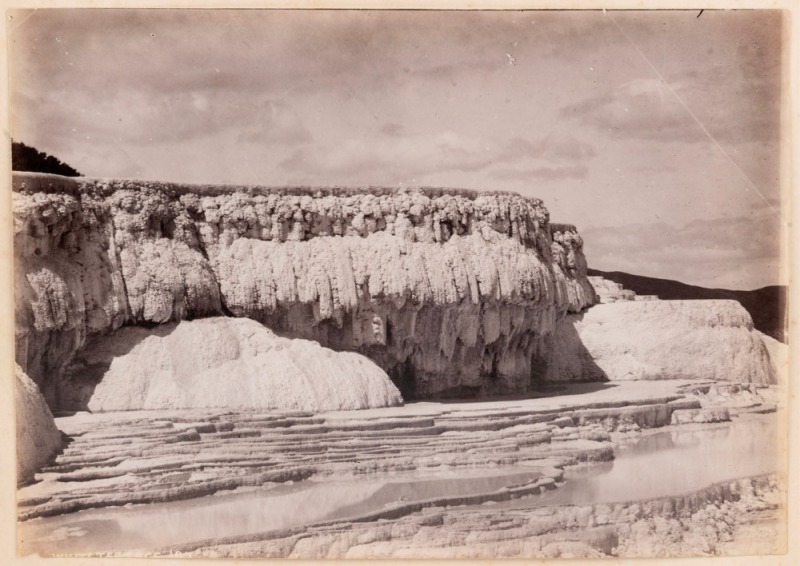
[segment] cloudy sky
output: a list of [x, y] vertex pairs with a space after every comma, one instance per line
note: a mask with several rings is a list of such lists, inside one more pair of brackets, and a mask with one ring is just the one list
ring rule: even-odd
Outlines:
[[778, 283], [781, 44], [781, 15], [776, 11], [634, 12], [495, 12], [171, 10], [42, 10], [10, 12], [12, 137], [59, 157], [86, 175], [207, 183], [346, 185], [427, 185], [515, 191], [544, 199], [554, 221], [575, 223], [583, 234], [590, 267], [676, 279], [705, 286], [747, 289]]

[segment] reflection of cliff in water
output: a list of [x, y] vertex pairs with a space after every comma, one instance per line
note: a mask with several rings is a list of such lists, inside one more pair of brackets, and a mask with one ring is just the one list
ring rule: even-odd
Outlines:
[[615, 449], [615, 461], [569, 470], [565, 473], [566, 484], [557, 490], [543, 494], [537, 501], [542, 504], [588, 504], [620, 502], [682, 494], [721, 481], [776, 472], [778, 459], [775, 418], [753, 418], [691, 431], [664, 431], [649, 435]]
[[159, 504], [94, 509], [56, 517], [31, 520], [19, 524], [21, 540], [29, 541], [22, 552], [71, 553], [134, 550], [151, 551], [173, 545], [305, 526], [323, 521], [341, 521], [382, 511], [406, 503], [487, 493], [484, 503], [451, 509], [485, 508], [488, 503], [493, 510], [561, 505], [586, 505], [651, 499], [685, 494], [722, 481], [774, 472], [778, 468], [775, 439], [776, 421], [772, 414], [686, 432], [660, 431], [616, 449], [616, 460], [567, 469], [561, 487], [541, 494], [495, 503], [489, 495], [507, 487], [526, 484], [540, 476], [536, 469], [517, 465], [488, 469], [412, 472], [391, 476], [369, 475], [359, 478], [327, 478], [324, 482], [305, 480], [294, 484]]
[[472, 471], [462, 470], [437, 475], [408, 473], [389, 480], [372, 476], [357, 479], [315, 481], [311, 480], [266, 489], [252, 490], [160, 504], [86, 510], [72, 514], [20, 523], [24, 541], [22, 552], [59, 553], [115, 552], [133, 550], [152, 551], [158, 548], [201, 540], [287, 529], [324, 521], [342, 520], [379, 511], [390, 505], [427, 499], [494, 492], [506, 486], [529, 482], [539, 476], [534, 470], [522, 468]]

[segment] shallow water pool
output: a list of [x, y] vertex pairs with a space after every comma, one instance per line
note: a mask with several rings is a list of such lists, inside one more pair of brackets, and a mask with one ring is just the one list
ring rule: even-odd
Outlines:
[[[565, 485], [534, 498], [537, 505], [595, 504], [648, 499], [682, 494], [701, 489], [717, 482], [776, 472], [778, 463], [777, 430], [775, 415], [751, 416], [728, 423], [689, 430], [673, 430], [652, 433], [615, 449], [615, 457], [613, 461], [574, 468], [565, 472]], [[530, 502], [511, 501], [497, 505], [505, 507], [530, 506]]]
[[[371, 476], [356, 479], [310, 480], [268, 489], [230, 492], [192, 500], [157, 504], [95, 509], [19, 523], [20, 552], [62, 555], [113, 552], [145, 553], [164, 547], [215, 538], [228, 537], [299, 527], [317, 522], [354, 518], [405, 502], [496, 492], [504, 487], [528, 483], [541, 477], [537, 469], [516, 466], [483, 470], [447, 470], [437, 473]], [[564, 486], [532, 497], [493, 504], [493, 508], [519, 508], [542, 505], [607, 503], [683, 494], [721, 481], [774, 472], [777, 468], [776, 427], [774, 415], [754, 416], [721, 425], [650, 433], [615, 449], [615, 461], [567, 469]]]

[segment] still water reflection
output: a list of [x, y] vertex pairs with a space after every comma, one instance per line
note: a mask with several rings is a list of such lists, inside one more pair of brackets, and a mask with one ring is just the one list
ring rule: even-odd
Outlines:
[[[619, 502], [682, 494], [700, 489], [714, 483], [739, 478], [775, 472], [777, 468], [777, 429], [774, 415], [737, 420], [729, 424], [690, 431], [673, 431], [656, 433], [615, 449], [615, 461], [569, 470], [565, 473], [566, 484], [560, 488], [546, 493], [536, 498], [537, 504], [587, 504]], [[519, 502], [510, 502], [509, 506], [520, 506]]]
[[207, 539], [248, 534], [295, 527], [318, 522], [358, 516], [407, 501], [417, 501], [437, 497], [492, 492], [507, 486], [526, 483], [540, 477], [534, 470], [517, 467], [476, 471], [451, 471], [418, 475], [404, 474], [389, 478], [305, 481], [293, 485], [261, 490], [228, 493], [199, 499], [159, 504], [93, 509], [57, 517], [37, 519], [19, 524], [22, 553], [61, 554], [83, 554], [93, 552], [118, 552], [136, 550], [150, 550], [172, 545]]
[[[233, 536], [301, 526], [320, 521], [343, 519], [377, 511], [400, 502], [451, 496], [493, 492], [506, 486], [525, 483], [538, 477], [532, 469], [513, 467], [470, 472], [461, 470], [432, 474], [328, 481], [305, 481], [272, 489], [231, 493], [182, 502], [88, 510], [59, 517], [37, 519], [19, 524], [21, 552], [65, 555], [95, 552], [145, 551], [172, 545], [213, 538]], [[719, 481], [776, 471], [776, 427], [774, 418], [764, 417], [693, 431], [659, 432], [617, 448], [615, 461], [567, 471], [565, 485], [535, 498], [495, 504], [494, 508], [517, 507], [536, 505], [604, 503], [679, 494], [698, 489]]]

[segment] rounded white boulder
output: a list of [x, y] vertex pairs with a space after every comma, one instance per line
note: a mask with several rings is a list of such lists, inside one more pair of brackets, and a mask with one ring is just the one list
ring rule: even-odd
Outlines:
[[153, 329], [126, 327], [83, 350], [82, 356], [93, 363], [109, 364], [87, 405], [92, 411], [221, 407], [227, 408], [320, 411], [360, 409], [398, 405], [402, 403], [401, 395], [384, 371], [368, 358], [352, 352], [335, 352], [312, 341], [280, 337], [259, 323], [245, 318], [216, 317], [163, 325]]

